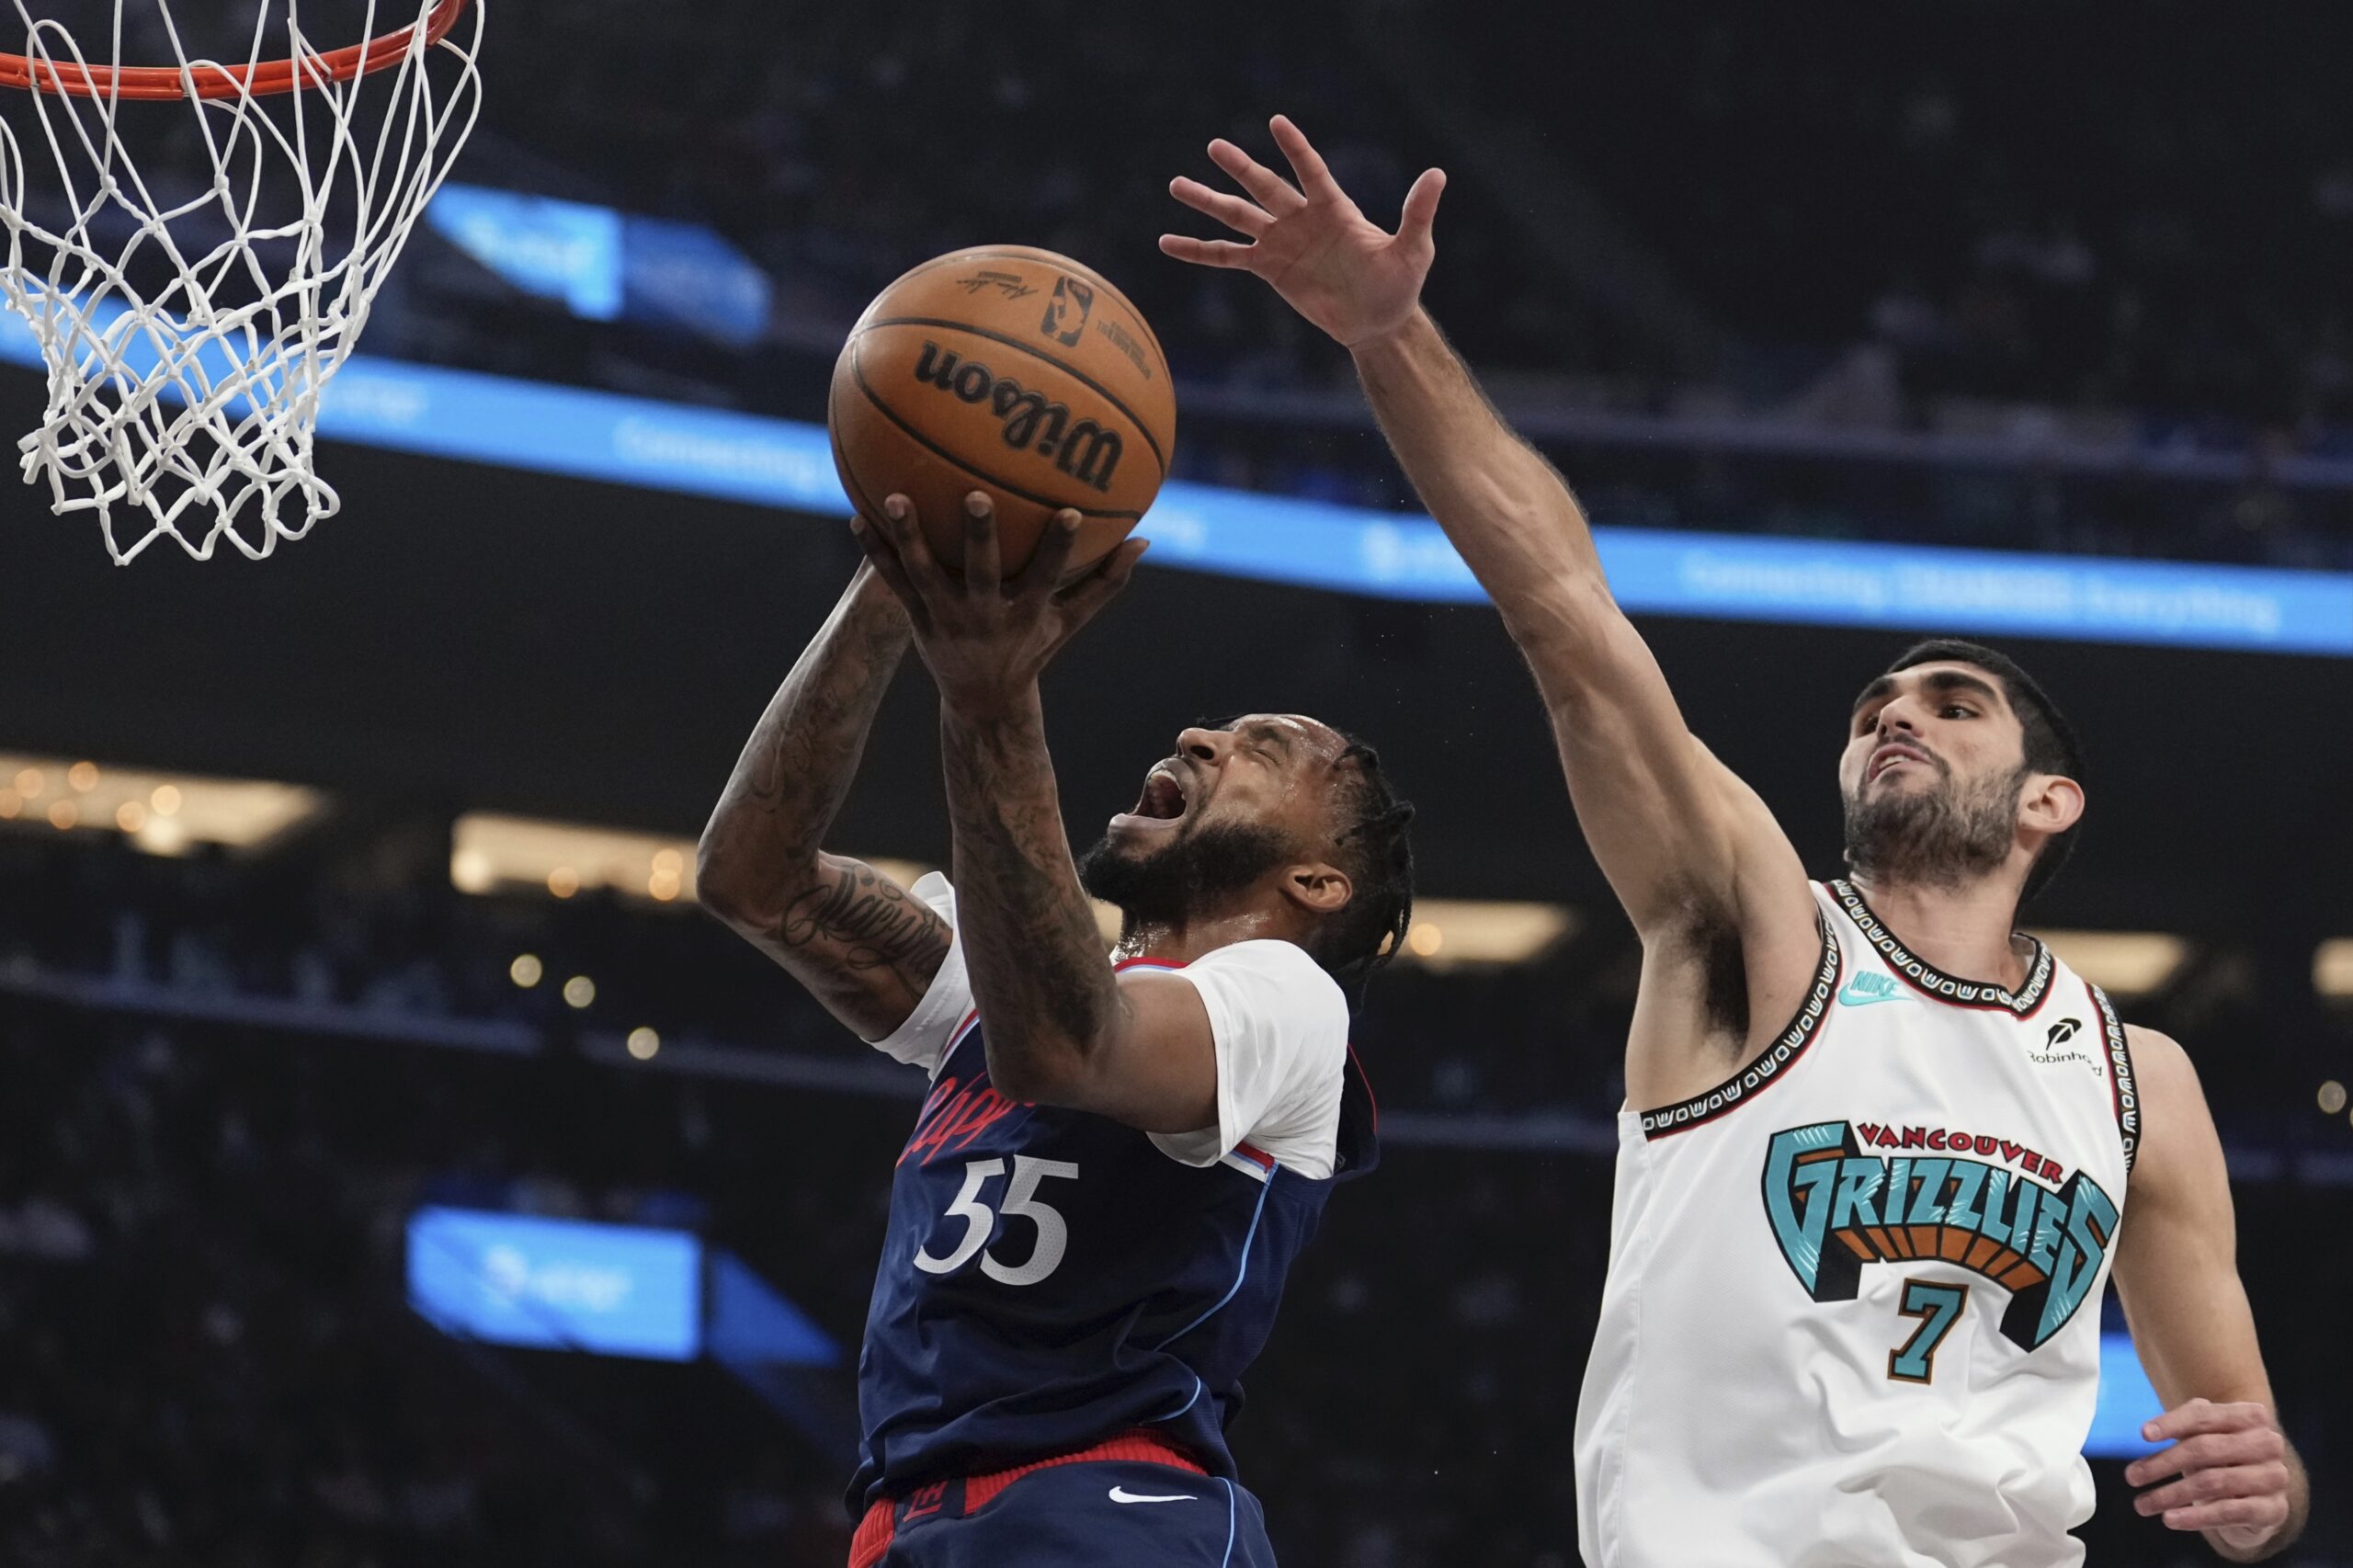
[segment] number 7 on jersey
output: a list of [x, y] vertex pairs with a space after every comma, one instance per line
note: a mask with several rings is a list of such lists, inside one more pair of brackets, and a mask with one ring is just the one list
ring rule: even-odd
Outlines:
[[1922, 1383], [1931, 1381], [1937, 1350], [1959, 1320], [1968, 1296], [1967, 1285], [1921, 1278], [1905, 1280], [1898, 1311], [1904, 1316], [1921, 1318], [1921, 1323], [1905, 1342], [1890, 1353], [1888, 1376], [1891, 1380]]

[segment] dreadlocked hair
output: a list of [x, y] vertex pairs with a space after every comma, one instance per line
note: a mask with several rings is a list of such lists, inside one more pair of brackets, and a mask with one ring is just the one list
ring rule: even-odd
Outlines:
[[1352, 1011], [1356, 1008], [1370, 978], [1396, 954], [1410, 926], [1414, 902], [1415, 862], [1407, 830], [1416, 812], [1414, 805], [1398, 798], [1372, 747], [1345, 734], [1347, 744], [1334, 765], [1345, 770], [1334, 787], [1336, 862], [1349, 878], [1353, 890], [1348, 903], [1324, 921], [1307, 949], [1340, 986]]

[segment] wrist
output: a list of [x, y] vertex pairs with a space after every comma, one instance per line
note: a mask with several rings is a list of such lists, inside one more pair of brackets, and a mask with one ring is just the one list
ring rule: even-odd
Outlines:
[[904, 604], [870, 562], [861, 561], [845, 594], [854, 614], [879, 626], [887, 626], [911, 634], [912, 623]]
[[1417, 303], [1413, 310], [1394, 324], [1354, 340], [1346, 346], [1361, 370], [1402, 358], [1412, 351], [1417, 339], [1425, 334], [1436, 335], [1436, 325], [1425, 309]]
[[2232, 1541], [2221, 1531], [2206, 1531], [2210, 1543], [2219, 1554], [2233, 1562], [2252, 1563], [2271, 1559], [2285, 1551], [2302, 1537], [2308, 1508], [2299, 1500], [2291, 1498], [2288, 1517], [2253, 1541]]
[[2287, 1543], [2282, 1538], [2287, 1528], [2284, 1525], [2276, 1528], [2257, 1542], [2246, 1544], [2234, 1543], [2216, 1533], [2209, 1535], [2209, 1543], [2219, 1556], [2231, 1562], [2251, 1564], [2264, 1561], [2282, 1551]]
[[942, 683], [939, 687], [943, 720], [968, 726], [992, 726], [1033, 718], [1041, 710], [1035, 680], [1009, 684], [996, 681]]

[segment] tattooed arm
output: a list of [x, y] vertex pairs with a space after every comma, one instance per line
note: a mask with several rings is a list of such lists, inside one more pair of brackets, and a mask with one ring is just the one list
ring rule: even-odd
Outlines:
[[838, 1018], [866, 1040], [886, 1038], [912, 1013], [949, 949], [950, 931], [938, 915], [867, 865], [820, 849], [853, 779], [873, 718], [910, 642], [907, 616], [870, 566], [861, 566], [836, 608], [775, 695], [744, 750], [699, 844], [698, 896], [708, 909], [791, 972]]
[[1116, 975], [1070, 855], [1045, 735], [1037, 678], [1048, 662], [1124, 584], [1143, 545], [1131, 540], [1072, 583], [1063, 576], [1080, 519], [1073, 511], [1057, 515], [1027, 567], [1009, 583], [1001, 576], [993, 512], [983, 494], [969, 497], [961, 582], [946, 576], [902, 496], [890, 497], [881, 528], [858, 525], [870, 558], [910, 611], [915, 642], [940, 690], [943, 756], [954, 840], [953, 869], [967, 975], [983, 1018], [990, 1080], [1014, 1099], [1092, 1110], [1153, 1132], [1185, 1133], [1220, 1122], [1215, 1033], [1199, 990], [1180, 978], [1145, 971]]
[[1150, 971], [1117, 976], [1076, 875], [1061, 815], [1035, 684], [1002, 707], [943, 700], [941, 728], [965, 958], [976, 1004], [988, 1023], [984, 1042], [992, 1083], [1010, 1097], [1096, 1111], [1151, 1132], [1185, 1132], [1218, 1122], [1217, 1064], [1211, 1023], [1199, 992], [1187, 982]]

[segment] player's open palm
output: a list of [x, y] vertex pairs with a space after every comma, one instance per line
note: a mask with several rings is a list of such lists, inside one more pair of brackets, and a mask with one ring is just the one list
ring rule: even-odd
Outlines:
[[1343, 345], [1350, 347], [1395, 329], [1412, 316], [1433, 258], [1432, 223], [1446, 178], [1439, 169], [1425, 171], [1406, 195], [1399, 229], [1392, 234], [1370, 220], [1338, 185], [1322, 158], [1292, 121], [1277, 115], [1270, 127], [1297, 179], [1295, 186], [1222, 139], [1210, 143], [1210, 156], [1247, 192], [1247, 199], [1180, 176], [1169, 187], [1177, 199], [1246, 236], [1248, 243], [1164, 234], [1160, 248], [1176, 258], [1201, 265], [1247, 270], [1266, 280], [1299, 312]]

